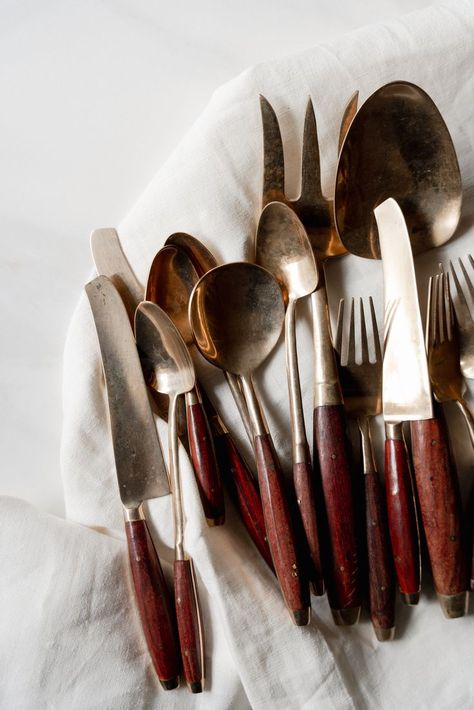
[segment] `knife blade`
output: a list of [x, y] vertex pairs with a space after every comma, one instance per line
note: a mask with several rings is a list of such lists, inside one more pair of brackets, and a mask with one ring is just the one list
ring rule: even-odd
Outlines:
[[114, 455], [120, 496], [124, 510], [126, 532], [136, 599], [147, 644], [158, 678], [165, 689], [175, 688], [179, 683], [179, 652], [177, 642], [175, 617], [162, 569], [146, 524], [142, 503], [150, 499], [170, 494], [168, 478], [143, 376], [140, 362], [126, 308], [118, 291], [107, 277], [101, 275], [85, 286], [95, 324], [99, 343], [106, 386]]
[[410, 421], [416, 485], [435, 585], [443, 612], [450, 618], [464, 615], [467, 598], [467, 582], [461, 536], [461, 513], [458, 480], [451, 463], [446, 431], [442, 421], [434, 414], [423, 328], [421, 319], [410, 239], [403, 214], [396, 201], [390, 198], [374, 209], [378, 229], [384, 279], [384, 302], [385, 316], [383, 382], [383, 410], [386, 433], [385, 453], [387, 496], [392, 544], [400, 589], [409, 603], [417, 602], [419, 586], [420, 554], [415, 502], [406, 446], [402, 434], [402, 421]]

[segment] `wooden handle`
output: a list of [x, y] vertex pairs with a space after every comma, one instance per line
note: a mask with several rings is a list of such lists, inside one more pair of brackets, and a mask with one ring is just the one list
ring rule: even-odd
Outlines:
[[448, 617], [452, 618], [464, 615], [468, 589], [466, 564], [463, 552], [461, 506], [458, 479], [451, 462], [445, 423], [438, 417], [433, 419], [411, 422], [411, 429], [413, 457], [416, 483], [422, 518], [435, 586], [444, 612]]
[[330, 605], [333, 611], [337, 613], [334, 619], [340, 623], [347, 624], [357, 622], [361, 601], [361, 593], [359, 573], [360, 562], [357, 546], [357, 537], [352, 484], [345, 428], [343, 405], [324, 405], [314, 409], [314, 441], [318, 454], [328, 533], [326, 556], [326, 580]]
[[300, 563], [283, 477], [277, 455], [274, 449], [270, 434], [256, 436], [254, 441], [261, 499], [268, 540], [275, 569], [286, 604], [296, 625], [306, 625], [309, 621], [309, 588]]
[[385, 439], [385, 479], [388, 520], [391, 543], [396, 574], [399, 588], [405, 602], [409, 604], [416, 604], [419, 598], [420, 588], [421, 564], [419, 535], [413, 484], [410, 469], [407, 448], [404, 439]]
[[392, 637], [395, 619], [395, 578], [388, 531], [383, 490], [376, 472], [364, 474], [366, 518], [366, 533], [368, 562], [370, 615], [378, 640], [387, 640]]
[[202, 404], [198, 402], [187, 406], [187, 419], [188, 435], [193, 465], [206, 520], [212, 526], [224, 524], [225, 514], [223, 490], [211, 433], [208, 421]]
[[272, 571], [274, 571], [273, 564], [266, 534], [262, 505], [259, 492], [254, 478], [240, 454], [234, 442], [228, 433], [219, 433], [214, 436], [214, 443], [219, 465], [225, 484], [245, 526], [260, 554]]
[[163, 687], [168, 690], [177, 687], [179, 683], [180, 660], [175, 616], [167, 586], [159, 560], [150, 535], [144, 520], [126, 521], [125, 526], [132, 574], [137, 604], [145, 637], [153, 664], [158, 677]]
[[202, 692], [203, 670], [203, 650], [199, 609], [196, 589], [193, 576], [192, 563], [191, 560], [174, 560], [174, 582], [176, 613], [184, 677], [191, 692], [196, 693]]
[[308, 452], [308, 461], [293, 464], [293, 477], [294, 487], [306, 543], [309, 558], [308, 575], [314, 594], [319, 595], [324, 594], [325, 588], [322, 567], [321, 554], [319, 540], [319, 531], [313, 473]]

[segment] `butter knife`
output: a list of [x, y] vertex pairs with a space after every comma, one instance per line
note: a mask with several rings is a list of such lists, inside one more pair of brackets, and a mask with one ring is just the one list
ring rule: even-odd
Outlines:
[[142, 505], [145, 501], [170, 494], [168, 478], [133, 335], [126, 309], [118, 291], [107, 277], [100, 276], [85, 286], [96, 327], [106, 385], [114, 455], [120, 495], [123, 507], [130, 563], [138, 608], [145, 637], [154, 668], [164, 689], [169, 690], [179, 686], [180, 658], [175, 616], [163, 572], [146, 523]]
[[456, 473], [452, 468], [446, 431], [442, 421], [434, 415], [423, 329], [419, 307], [411, 244], [403, 214], [396, 201], [390, 198], [373, 210], [377, 223], [383, 270], [385, 319], [383, 377], [383, 411], [386, 431], [385, 462], [389, 524], [399, 586], [407, 602], [416, 602], [418, 598], [420, 559], [415, 504], [406, 448], [401, 434], [402, 422], [410, 420], [415, 479], [429, 555], [438, 598], [445, 616], [452, 618], [464, 615], [467, 602], [467, 583], [461, 535], [461, 512], [459, 488]]

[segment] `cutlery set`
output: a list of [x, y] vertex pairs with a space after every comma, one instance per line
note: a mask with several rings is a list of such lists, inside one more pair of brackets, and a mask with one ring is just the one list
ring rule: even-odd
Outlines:
[[[165, 690], [177, 687], [181, 670], [191, 692], [202, 692], [204, 679], [204, 642], [193, 562], [186, 553], [184, 508], [178, 451], [180, 440], [191, 458], [205, 518], [210, 527], [225, 524], [225, 487], [261, 557], [274, 572], [292, 621], [302, 627], [310, 622], [310, 593], [327, 596], [336, 625], [350, 625], [358, 622], [367, 577], [369, 613], [377, 640], [386, 642], [394, 637], [396, 586], [405, 604], [416, 605], [422, 588], [420, 539], [425, 539], [436, 592], [446, 618], [464, 616], [468, 598], [468, 563], [458, 482], [441, 407], [443, 402], [455, 401], [463, 415], [474, 448], [474, 417], [465, 398], [466, 378], [474, 378], [474, 262], [471, 256], [449, 266], [456, 297], [451, 295], [450, 276], [442, 270], [429, 280], [426, 328], [423, 332], [413, 256], [444, 243], [453, 235], [460, 215], [462, 191], [458, 164], [449, 133], [434, 103], [420, 88], [406, 82], [394, 82], [378, 89], [357, 111], [358, 95], [352, 96], [341, 120], [334, 199], [322, 195], [317, 128], [312, 102], [308, 102], [303, 135], [301, 196], [295, 201], [285, 197], [283, 145], [277, 118], [269, 102], [260, 96], [264, 153], [262, 208], [254, 242], [254, 263], [219, 264], [202, 242], [184, 232], [171, 235], [153, 260], [145, 289], [135, 277], [114, 229], [95, 229], [90, 240], [98, 277], [85, 286], [97, 330], [107, 390], [114, 453], [138, 610], [155, 672]], [[382, 259], [384, 286], [383, 348], [373, 300], [351, 299], [349, 311], [341, 300], [334, 339], [331, 332], [324, 261], [349, 252], [359, 257]], [[253, 378], [277, 344], [284, 331], [291, 431], [292, 481], [285, 477]], [[199, 357], [223, 371], [253, 450], [255, 464], [245, 460], [194, 369]], [[174, 605], [146, 524], [146, 500], [171, 493], [175, 530]], [[297, 303], [310, 297], [313, 328], [313, 457], [307, 439], [296, 342]], [[382, 414], [385, 426], [385, 494], [377, 469], [371, 434], [372, 419]], [[168, 422], [169, 474], [166, 469], [152, 412]], [[351, 421], [359, 432], [361, 472], [359, 476], [347, 435]], [[409, 423], [411, 446], [407, 442], [404, 424]], [[470, 585], [474, 591], [474, 557]]]

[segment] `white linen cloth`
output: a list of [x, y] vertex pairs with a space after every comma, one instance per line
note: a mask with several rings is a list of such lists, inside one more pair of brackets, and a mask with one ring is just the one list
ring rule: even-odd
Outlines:
[[[250, 543], [229, 502], [225, 527], [206, 528], [189, 462], [181, 450], [186, 518], [186, 547], [195, 562], [206, 637], [207, 687], [201, 696], [193, 696], [184, 688], [165, 694], [154, 677], [133, 601], [96, 332], [85, 296], [76, 309], [66, 345], [64, 372], [64, 421], [62, 461], [67, 521], [41, 514], [25, 503], [5, 498], [1, 500], [2, 617], [0, 651], [0, 707], [25, 709], [148, 708], [333, 708], [470, 708], [474, 703], [472, 614], [454, 622], [444, 620], [426, 575], [419, 608], [397, 607], [397, 640], [379, 645], [366, 618], [355, 628], [334, 627], [325, 598], [313, 599], [313, 619], [309, 628], [293, 628], [273, 577]], [[416, 260], [422, 299], [428, 273], [442, 260], [466, 253], [473, 248], [474, 119], [474, 6], [470, 0], [439, 4], [391, 22], [368, 27], [295, 56], [257, 66], [217, 91], [202, 116], [165, 164], [119, 230], [124, 250], [143, 283], [154, 255], [171, 232], [186, 231], [200, 238], [222, 262], [250, 258], [259, 209], [262, 178], [262, 138], [258, 94], [266, 95], [278, 114], [285, 144], [288, 194], [297, 196], [302, 125], [308, 95], [313, 99], [318, 123], [324, 194], [331, 196], [340, 119], [347, 99], [358, 88], [362, 101], [383, 83], [401, 78], [419, 84], [432, 96], [448, 124], [459, 156], [465, 192], [463, 218], [455, 239], [448, 245]], [[290, 440], [284, 359], [281, 345], [257, 377], [274, 440], [287, 470], [290, 462]], [[328, 285], [332, 310], [340, 295], [374, 295], [380, 308], [382, 288], [380, 263], [348, 256], [327, 265]], [[167, 574], [174, 555], [170, 498], [164, 497], [148, 505], [155, 541]], [[298, 327], [300, 365], [308, 429], [311, 421], [311, 334], [308, 313], [303, 306]], [[232, 432], [248, 451], [234, 405], [218, 372], [200, 365], [200, 374], [213, 389]], [[472, 458], [462, 425], [452, 427], [457, 464], [466, 487]], [[166, 450], [166, 425], [158, 421], [160, 435]]]

